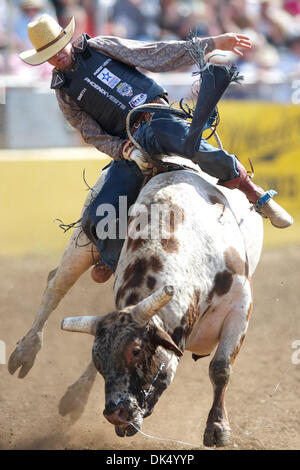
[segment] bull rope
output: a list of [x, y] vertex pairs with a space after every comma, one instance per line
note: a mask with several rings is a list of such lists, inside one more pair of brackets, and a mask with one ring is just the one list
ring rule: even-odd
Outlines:
[[[173, 442], [179, 444], [181, 444], [187, 446], [199, 448], [199, 445], [194, 444], [174, 439], [157, 437], [158, 436], [153, 436], [142, 431], [133, 423], [129, 424], [137, 431], [145, 437], [149, 438], [150, 439], [158, 440], [168, 442]], [[152, 392], [153, 386], [162, 370], [163, 368], [168, 369], [173, 358], [172, 354], [166, 366], [163, 362], [149, 387], [147, 391], [143, 390], [144, 394], [144, 399], [143, 406], [145, 405], [145, 401], [148, 399]], [[211, 450], [213, 449], [208, 449]]]
[[[145, 433], [139, 429], [133, 424], [130, 425], [135, 428], [139, 433], [146, 437], [151, 439], [169, 442], [172, 442], [185, 445], [188, 446], [199, 448], [199, 445], [188, 443], [186, 442], [173, 439], [156, 437], [157, 436], [152, 436], [148, 434]], [[214, 449], [206, 448], [209, 450], [213, 450]]]
[[[139, 111], [144, 112], [148, 109], [150, 113], [153, 109], [171, 111], [175, 114], [182, 116], [186, 114], [186, 113], [174, 110], [169, 105], [165, 105], [158, 103], [150, 103], [145, 105], [140, 105], [131, 110], [127, 115], [126, 120], [126, 128], [127, 134], [129, 139], [138, 150], [146, 157], [148, 161], [152, 161], [151, 157], [145, 151], [138, 143], [134, 138], [131, 132], [130, 120], [133, 114]], [[221, 141], [214, 127], [210, 129], [214, 130], [213, 135], [219, 148], [223, 149]]]

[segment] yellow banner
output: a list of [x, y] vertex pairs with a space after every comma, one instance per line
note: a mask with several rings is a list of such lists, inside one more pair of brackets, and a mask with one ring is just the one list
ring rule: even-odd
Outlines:
[[[254, 181], [266, 190], [273, 189], [279, 193], [274, 199], [291, 213], [295, 220], [294, 225], [288, 229], [282, 230], [277, 230], [271, 227], [268, 221], [265, 226], [268, 241], [275, 244], [281, 241], [287, 241], [300, 243], [300, 106], [275, 103], [232, 101], [224, 101], [219, 105], [220, 121], [217, 131], [225, 150], [236, 155], [246, 168], [250, 170], [249, 158], [251, 159], [254, 169]], [[212, 145], [216, 145], [213, 136], [209, 141]]]
[[[277, 199], [298, 217], [300, 216], [300, 106], [255, 102], [224, 102], [219, 108], [221, 120], [217, 130], [222, 142], [223, 146], [228, 152], [236, 155], [246, 167], [250, 169], [248, 158], [252, 161], [254, 167], [255, 181], [266, 189], [275, 189], [278, 193]], [[214, 144], [210, 139], [210, 143]]]

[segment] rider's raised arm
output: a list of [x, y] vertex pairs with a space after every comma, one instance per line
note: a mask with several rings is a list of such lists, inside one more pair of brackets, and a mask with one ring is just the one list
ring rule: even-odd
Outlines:
[[248, 36], [236, 33], [227, 33], [214, 37], [210, 38], [214, 41], [215, 49], [225, 50], [226, 51], [230, 51], [240, 56], [244, 55], [243, 54], [243, 50], [250, 49], [251, 47], [251, 40]]
[[122, 146], [127, 141], [118, 137], [107, 134], [94, 119], [78, 107], [76, 103], [66, 94], [60, 90], [55, 90], [59, 106], [64, 115], [67, 120], [75, 129], [79, 131], [84, 141], [88, 144], [93, 146], [113, 159], [119, 161], [122, 156]]
[[[194, 62], [189, 52], [189, 43], [192, 39], [177, 41], [179, 40], [152, 42], [139, 41], [111, 36], [99, 36], [88, 40], [90, 46], [111, 57], [135, 67], [139, 67], [154, 72], [163, 72], [172, 71], [182, 67], [192, 65]], [[248, 48], [249, 37], [231, 33], [218, 36], [206, 38], [193, 37], [193, 41], [197, 41], [201, 49], [205, 50], [205, 55], [216, 49], [229, 50], [238, 53], [236, 47], [243, 48]]]
[[[132, 40], [109, 36], [99, 36], [89, 40], [90, 46], [109, 56], [135, 67], [139, 67], [154, 72], [166, 72], [175, 70], [182, 67], [192, 65], [194, 62], [187, 49], [188, 41], [180, 41], [174, 40], [170, 41], [148, 42]], [[206, 52], [214, 51], [214, 43], [211, 37], [203, 39], [197, 38], [202, 47], [206, 47]]]
[[193, 61], [186, 47], [187, 41], [171, 41], [149, 42], [126, 39], [110, 36], [99, 36], [88, 40], [90, 46], [115, 59], [134, 67], [139, 67], [154, 72], [163, 72], [172, 71], [181, 67], [192, 65]]

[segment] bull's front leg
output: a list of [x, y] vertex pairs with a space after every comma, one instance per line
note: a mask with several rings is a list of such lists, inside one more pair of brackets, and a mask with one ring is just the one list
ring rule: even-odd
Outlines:
[[220, 447], [228, 445], [230, 438], [230, 428], [225, 403], [225, 394], [235, 359], [239, 351], [247, 331], [248, 321], [252, 306], [250, 287], [239, 301], [239, 306], [237, 306], [227, 315], [222, 328], [219, 345], [213, 358], [209, 366], [209, 374], [213, 387], [214, 395], [212, 407], [209, 413], [204, 434], [203, 444], [208, 447], [215, 446]]
[[63, 416], [69, 415], [72, 422], [73, 422], [79, 419], [83, 412], [96, 377], [97, 371], [92, 360], [84, 372], [78, 380], [68, 387], [67, 391], [61, 399], [59, 405], [59, 413]]
[[[81, 229], [77, 227], [74, 231], [67, 247], [63, 254], [58, 268], [50, 272], [48, 276], [47, 285], [42, 297], [41, 303], [32, 326], [28, 333], [17, 343], [17, 346], [11, 355], [8, 364], [8, 370], [13, 375], [20, 367], [18, 377], [23, 378], [27, 375], [34, 363], [37, 354], [42, 347], [43, 331], [46, 322], [50, 315], [55, 309], [61, 300], [78, 279], [99, 257], [97, 249], [93, 246], [94, 257], [91, 253], [91, 246], [88, 239]], [[106, 171], [103, 171], [101, 175], [87, 197], [81, 215], [94, 197], [98, 194], [105, 180]]]
[[227, 358], [214, 358], [209, 365], [209, 371], [210, 379], [213, 385], [214, 395], [213, 404], [209, 414], [204, 435], [204, 439], [203, 441], [204, 445], [208, 447], [215, 446], [220, 447], [228, 444], [230, 436], [230, 430], [228, 418], [225, 406], [225, 391], [229, 380], [231, 369], [231, 365]]

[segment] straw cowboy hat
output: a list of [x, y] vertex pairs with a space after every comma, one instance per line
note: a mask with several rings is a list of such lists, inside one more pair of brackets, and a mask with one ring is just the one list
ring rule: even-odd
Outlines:
[[65, 29], [62, 29], [58, 23], [52, 17], [47, 14], [44, 14], [36, 20], [28, 24], [28, 36], [34, 48], [34, 49], [22, 52], [19, 56], [23, 61], [31, 65], [39, 65], [47, 61], [60, 52], [71, 40], [74, 33], [75, 25], [74, 16]]

